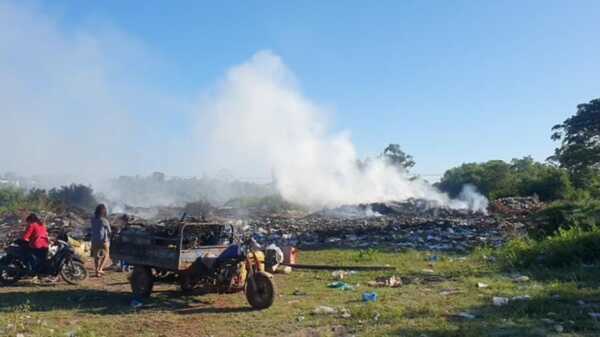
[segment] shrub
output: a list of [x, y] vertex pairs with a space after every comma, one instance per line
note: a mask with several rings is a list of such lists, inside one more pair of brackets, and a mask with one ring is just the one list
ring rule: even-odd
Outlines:
[[49, 198], [52, 202], [65, 208], [75, 207], [90, 211], [94, 209], [98, 203], [93, 194], [93, 189], [88, 186], [77, 184], [72, 184], [68, 186], [62, 186], [59, 188], [54, 188], [49, 191]]
[[567, 229], [577, 227], [583, 230], [588, 230], [595, 226], [600, 226], [600, 200], [586, 199], [578, 201], [563, 201], [553, 203], [541, 211], [533, 215], [531, 219], [535, 225], [530, 228], [529, 234], [534, 238], [539, 239], [555, 234], [561, 229]]
[[567, 229], [559, 229], [556, 235], [541, 240], [523, 239], [512, 240], [503, 247], [499, 249], [498, 256], [502, 264], [511, 267], [529, 267], [535, 265], [540, 265], [548, 267], [565, 267], [573, 264], [584, 263], [600, 262], [600, 227], [594, 226], [587, 230], [577, 226]]

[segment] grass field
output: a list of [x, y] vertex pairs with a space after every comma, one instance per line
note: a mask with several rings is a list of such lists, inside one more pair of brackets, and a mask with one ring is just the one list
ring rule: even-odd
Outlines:
[[[263, 311], [251, 311], [242, 294], [193, 296], [183, 296], [174, 285], [158, 285], [152, 297], [140, 310], [129, 307], [131, 297], [126, 273], [110, 273], [103, 279], [89, 279], [83, 286], [75, 287], [59, 283], [55, 285], [37, 285], [24, 281], [14, 287], [0, 288], [0, 336], [69, 336], [90, 337], [145, 336], [149, 337], [234, 336], [430, 336], [600, 336], [600, 317], [597, 322], [589, 313], [600, 313], [600, 265], [574, 266], [557, 269], [530, 268], [520, 273], [529, 277], [530, 281], [516, 282], [512, 279], [518, 271], [505, 270], [480, 252], [466, 256], [438, 255], [434, 258], [423, 252], [409, 252], [395, 253], [372, 250], [360, 252], [352, 250], [301, 251], [301, 263], [358, 265], [389, 264], [397, 268], [396, 272], [360, 272], [343, 279], [356, 290], [331, 289], [326, 286], [334, 280], [329, 271], [295, 271], [289, 275], [275, 275], [275, 281], [279, 291], [274, 307]], [[398, 288], [371, 288], [366, 283], [376, 277], [394, 274], [402, 277], [404, 284]], [[493, 296], [510, 297], [529, 295], [529, 300], [516, 300], [502, 306], [493, 306]], [[375, 290], [380, 298], [374, 303], [362, 303], [361, 293]], [[336, 308], [337, 314], [311, 314], [320, 305]], [[477, 283], [485, 283], [489, 287], [479, 288]]]

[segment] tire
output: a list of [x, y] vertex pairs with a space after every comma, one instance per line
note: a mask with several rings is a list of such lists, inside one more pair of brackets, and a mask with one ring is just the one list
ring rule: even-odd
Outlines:
[[183, 293], [189, 294], [193, 292], [196, 284], [193, 279], [193, 276], [188, 272], [182, 272], [179, 276], [179, 282], [180, 288]]
[[64, 263], [60, 271], [60, 275], [64, 281], [72, 285], [77, 285], [84, 281], [88, 278], [88, 273], [84, 265], [80, 261], [72, 260]]
[[271, 278], [267, 274], [260, 272], [256, 272], [253, 277], [252, 277], [247, 280], [246, 291], [246, 297], [248, 302], [252, 307], [252, 308], [260, 310], [268, 308], [273, 304], [276, 294], [275, 286]]
[[148, 298], [152, 292], [154, 281], [154, 277], [152, 271], [150, 267], [142, 266], [134, 266], [133, 272], [131, 273], [130, 280], [131, 289], [133, 294], [135, 298], [140, 299]]
[[0, 262], [0, 284], [3, 286], [9, 286], [13, 285], [20, 279], [20, 275], [18, 266], [10, 261], [4, 260]]

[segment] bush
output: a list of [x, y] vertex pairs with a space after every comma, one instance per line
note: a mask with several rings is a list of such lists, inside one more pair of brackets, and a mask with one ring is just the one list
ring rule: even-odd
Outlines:
[[533, 215], [530, 220], [535, 225], [529, 229], [529, 235], [536, 239], [541, 239], [557, 233], [561, 229], [567, 229], [576, 227], [584, 230], [588, 230], [596, 226], [600, 226], [600, 200], [586, 199], [576, 201], [568, 201], [554, 202], [543, 210]]
[[55, 204], [50, 200], [46, 191], [42, 189], [33, 189], [27, 192], [23, 189], [12, 187], [7, 187], [5, 188], [0, 188], [0, 214], [9, 212], [16, 213], [20, 210], [24, 210], [37, 212], [43, 210], [55, 210]]
[[600, 261], [600, 227], [594, 226], [588, 230], [578, 227], [574, 227], [567, 229], [559, 229], [556, 235], [541, 240], [523, 239], [513, 240], [509, 242], [503, 247], [499, 249], [498, 254], [501, 263], [509, 267], [527, 268], [536, 265], [540, 265], [548, 267], [564, 267], [575, 264], [582, 263], [591, 263]]
[[13, 212], [24, 206], [25, 198], [25, 194], [24, 190], [14, 187], [8, 187], [0, 189], [0, 214], [7, 212]]
[[77, 184], [71, 184], [71, 185], [58, 188], [54, 188], [49, 191], [49, 199], [58, 206], [58, 205], [63, 208], [67, 208], [74, 207], [89, 211], [93, 210], [98, 203], [93, 194], [93, 189], [88, 186]]

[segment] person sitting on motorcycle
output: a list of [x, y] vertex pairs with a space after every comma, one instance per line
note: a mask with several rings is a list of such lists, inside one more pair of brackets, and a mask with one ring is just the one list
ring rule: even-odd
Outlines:
[[49, 243], [48, 232], [43, 223], [36, 214], [32, 213], [25, 219], [28, 226], [22, 238], [24, 241], [28, 242], [29, 249], [27, 253], [27, 261], [32, 271], [37, 271], [46, 259], [48, 251]]

